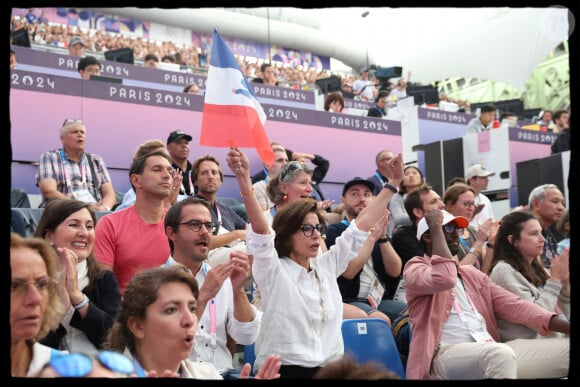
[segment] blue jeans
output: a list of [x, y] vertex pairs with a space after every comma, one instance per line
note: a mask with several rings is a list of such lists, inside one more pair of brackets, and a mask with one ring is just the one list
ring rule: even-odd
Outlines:
[[[403, 313], [407, 308], [407, 304], [403, 302], [391, 300], [387, 299], [388, 300], [382, 300], [377, 309], [385, 314], [393, 321]], [[344, 301], [350, 304], [356, 306], [365, 311], [367, 314], [373, 310], [372, 306], [368, 302], [367, 300], [359, 299], [352, 301]]]

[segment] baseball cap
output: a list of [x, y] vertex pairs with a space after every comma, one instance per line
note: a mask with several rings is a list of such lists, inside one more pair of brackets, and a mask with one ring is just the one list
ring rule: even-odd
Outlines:
[[180, 130], [176, 130], [176, 131], [171, 132], [167, 140], [167, 144], [172, 143], [170, 142], [175, 142], [182, 139], [182, 138], [186, 138], [188, 142], [189, 141], [192, 141], [192, 136], [191, 136]]
[[81, 37], [80, 36], [76, 36], [72, 38], [69, 43], [69, 47], [70, 47], [78, 43], [80, 43], [83, 47], [85, 46], [83, 41]]
[[[443, 214], [443, 218], [442, 225], [446, 225], [454, 220], [458, 228], [466, 228], [469, 224], [469, 220], [462, 216], [454, 216], [450, 213], [444, 210], [440, 210]], [[420, 242], [422, 236], [425, 232], [429, 230], [429, 227], [424, 216], [420, 221], [417, 227], [417, 238]]]
[[364, 179], [360, 177], [354, 177], [354, 178], [346, 182], [343, 188], [342, 195], [343, 197], [348, 190], [348, 189], [354, 185], [361, 184], [367, 186], [371, 191], [372, 192], [374, 188], [374, 183], [368, 180]]
[[468, 180], [473, 177], [478, 176], [483, 177], [487, 177], [495, 175], [495, 172], [485, 170], [480, 164], [476, 164], [468, 168], [465, 178]]
[[361, 68], [359, 73], [368, 72], [369, 70], [369, 68], [367, 67], [363, 67]]

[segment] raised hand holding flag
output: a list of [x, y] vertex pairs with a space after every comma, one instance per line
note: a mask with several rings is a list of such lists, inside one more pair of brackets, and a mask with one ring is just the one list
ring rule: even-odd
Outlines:
[[274, 154], [264, 128], [266, 116], [239, 67], [235, 58], [215, 27], [214, 31], [207, 79], [201, 130], [200, 145], [220, 147], [254, 147], [262, 160], [266, 164], [272, 164], [274, 160]]

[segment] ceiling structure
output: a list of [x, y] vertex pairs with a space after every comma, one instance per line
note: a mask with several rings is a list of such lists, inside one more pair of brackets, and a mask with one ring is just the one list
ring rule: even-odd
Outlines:
[[217, 27], [222, 35], [290, 48], [295, 48], [334, 58], [355, 70], [370, 63], [383, 67], [402, 66], [405, 77], [410, 69], [412, 81], [427, 84], [454, 77], [469, 77], [504, 82], [522, 90], [536, 67], [557, 46], [568, 38], [568, 33], [574, 29], [574, 17], [567, 9], [559, 5], [544, 8], [516, 7], [486, 8], [392, 8], [388, 7], [312, 8], [307, 9], [282, 7], [242, 8], [175, 8], [171, 9], [126, 7], [120, 8], [97, 8], [103, 12], [207, 33]]

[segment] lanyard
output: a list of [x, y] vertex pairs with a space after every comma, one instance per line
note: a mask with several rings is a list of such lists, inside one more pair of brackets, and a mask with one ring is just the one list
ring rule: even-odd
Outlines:
[[[458, 283], [460, 287], [462, 287], [468, 301], [474, 312], [476, 317], [480, 322], [480, 324], [483, 320], [483, 318], [472, 301], [467, 291], [463, 285], [462, 281], [458, 278]], [[467, 323], [465, 319], [464, 320], [464, 315], [463, 310], [457, 301], [457, 297], [455, 297], [454, 302], [454, 306], [461, 320], [467, 325]]]
[[378, 171], [374, 173], [376, 174], [375, 175], [377, 178], [381, 183], [381, 185], [384, 185], [386, 183], [382, 178]]
[[343, 220], [342, 218], [341, 223], [347, 227], [348, 227], [350, 223], [346, 218], [344, 219]]
[[143, 368], [138, 361], [135, 355], [133, 353], [133, 361], [136, 372], [137, 377], [147, 377], [146, 373]]

